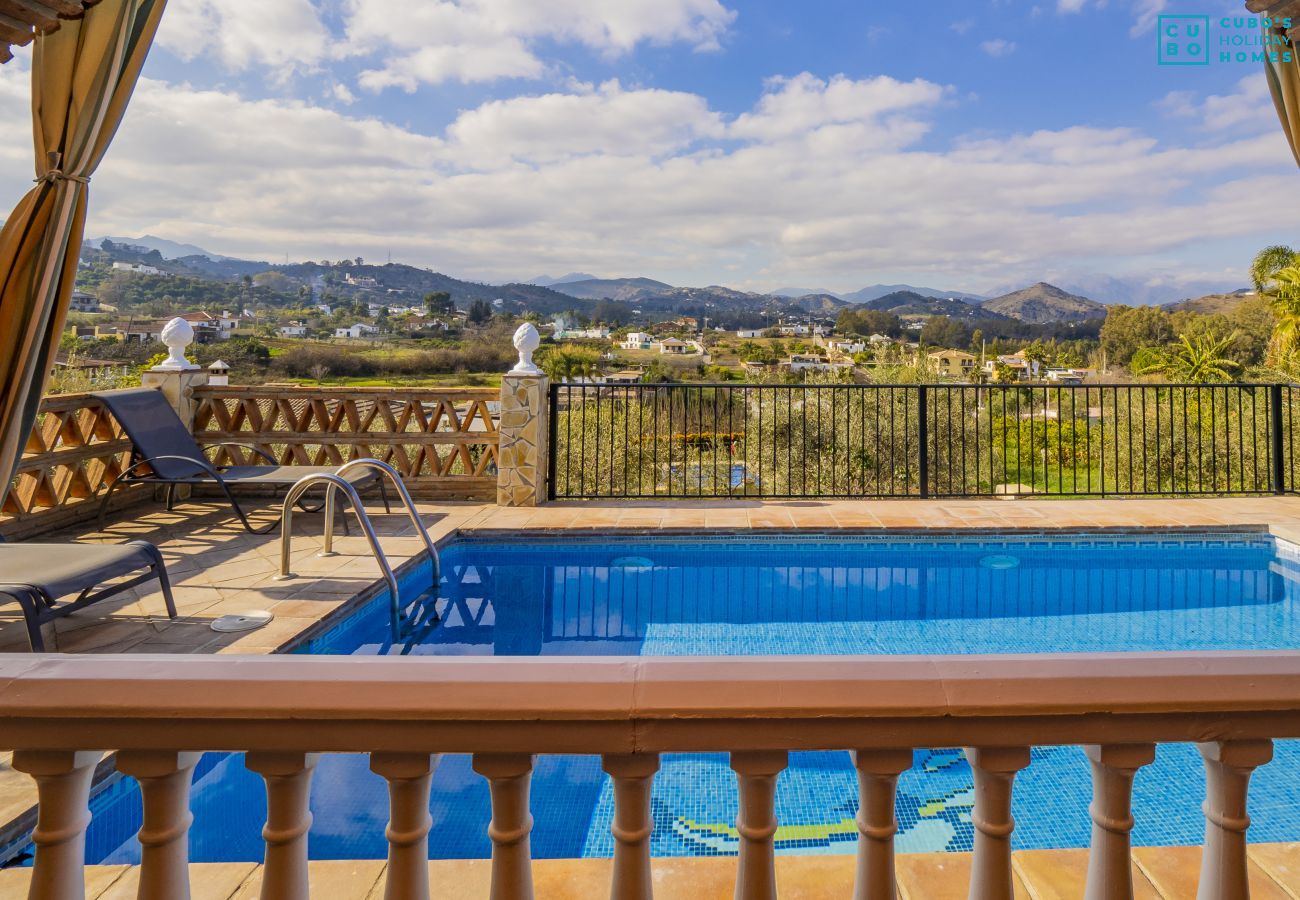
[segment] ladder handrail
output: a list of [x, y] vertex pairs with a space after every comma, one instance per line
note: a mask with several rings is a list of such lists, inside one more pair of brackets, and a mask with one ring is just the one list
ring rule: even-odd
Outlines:
[[[432, 588], [437, 589], [441, 581], [439, 553], [419, 515], [412, 498], [399, 473], [389, 464], [374, 458], [362, 458], [346, 463], [335, 470], [335, 475], [340, 477], [351, 470], [364, 468], [379, 472], [382, 476], [386, 475], [395, 488], [417, 533], [421, 538], [432, 563]], [[326, 492], [324, 552], [332, 552], [333, 537], [335, 492], [331, 486]]]
[[293, 507], [306, 491], [317, 484], [323, 483], [327, 485], [327, 502], [330, 508], [327, 514], [327, 536], [332, 526], [334, 489], [345, 491], [355, 512], [389, 589], [390, 599], [390, 616], [394, 635], [400, 633], [400, 599], [398, 583], [394, 572], [381, 548], [378, 537], [354, 487], [343, 478], [336, 474], [320, 472], [308, 475], [296, 482], [286, 495], [282, 508], [280, 578], [294, 578], [291, 568], [291, 550]]

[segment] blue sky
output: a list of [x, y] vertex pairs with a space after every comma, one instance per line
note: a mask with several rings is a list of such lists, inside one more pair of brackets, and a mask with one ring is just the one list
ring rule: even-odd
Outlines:
[[[872, 282], [902, 281], [977, 290], [1035, 280], [1114, 275], [1171, 291], [1238, 284], [1251, 252], [1268, 242], [1295, 242], [1300, 216], [1290, 198], [1299, 175], [1279, 131], [1258, 63], [1218, 62], [1202, 67], [1157, 66], [1156, 15], [1209, 15], [1212, 38], [1253, 29], [1222, 28], [1222, 17], [1245, 18], [1241, 5], [1161, 0], [1047, 0], [913, 4], [827, 0], [425, 0], [418, 5], [356, 0], [174, 0], [122, 133], [95, 181], [91, 234], [157, 234], [232, 254], [274, 259], [385, 257], [488, 281], [576, 270], [763, 289], [789, 285], [847, 290]], [[15, 199], [30, 177], [30, 148], [0, 151], [0, 183]], [[25, 61], [0, 71], [0, 109], [23, 116]]]

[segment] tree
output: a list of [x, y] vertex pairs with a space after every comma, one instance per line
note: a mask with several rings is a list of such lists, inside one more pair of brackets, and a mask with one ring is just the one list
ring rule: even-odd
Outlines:
[[1255, 255], [1250, 268], [1251, 279], [1256, 291], [1262, 293], [1266, 293], [1277, 273], [1300, 262], [1300, 257], [1291, 247], [1283, 245], [1274, 245], [1265, 248]]
[[1292, 354], [1300, 345], [1300, 265], [1293, 265], [1274, 272], [1264, 292], [1270, 301], [1270, 306], [1277, 321], [1272, 340], [1272, 348], [1275, 355], [1284, 356]]
[[1145, 366], [1138, 374], [1161, 374], [1173, 381], [1199, 384], [1230, 381], [1242, 367], [1229, 356], [1231, 347], [1236, 338], [1235, 333], [1226, 337], [1217, 339], [1207, 336], [1192, 338], [1186, 335], [1179, 335], [1179, 342], [1175, 347], [1160, 354], [1156, 361]]
[[455, 306], [450, 293], [445, 291], [437, 291], [424, 295], [423, 302], [424, 306], [430, 317], [449, 316], [455, 313]]
[[1127, 366], [1137, 351], [1144, 347], [1162, 347], [1173, 341], [1175, 337], [1169, 314], [1157, 307], [1138, 307], [1114, 306], [1109, 309], [1100, 335], [1101, 347], [1105, 352], [1110, 365]]
[[475, 325], [482, 325], [491, 320], [493, 314], [491, 305], [487, 300], [481, 299], [475, 299], [471, 303], [468, 309], [467, 316], [468, 323]]
[[548, 349], [541, 361], [541, 366], [552, 382], [565, 382], [572, 378], [589, 377], [595, 373], [600, 357], [598, 351], [575, 345], [565, 345], [558, 347], [553, 347]]
[[971, 337], [971, 330], [963, 324], [945, 316], [932, 316], [926, 322], [920, 333], [919, 340], [923, 345], [950, 348], [959, 348], [969, 345]]

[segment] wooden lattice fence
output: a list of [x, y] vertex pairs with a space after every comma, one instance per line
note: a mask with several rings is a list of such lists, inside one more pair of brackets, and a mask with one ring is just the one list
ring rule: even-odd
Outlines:
[[[103, 404], [87, 394], [67, 394], [44, 399], [34, 429], [30, 435], [11, 488], [0, 511], [0, 530], [10, 537], [20, 537], [93, 517], [105, 486], [127, 466], [133, 446], [119, 424]], [[135, 490], [128, 490], [114, 496], [114, 508], [130, 504], [141, 496]]]
[[[500, 400], [497, 389], [352, 388], [248, 387], [196, 388], [195, 438], [203, 445], [220, 445], [227, 442], [253, 444], [283, 464], [338, 465], [355, 458], [374, 457], [395, 466], [413, 495], [431, 498], [495, 499], [499, 440], [495, 409]], [[220, 447], [211, 456], [219, 464], [259, 463], [254, 454], [238, 448]]]

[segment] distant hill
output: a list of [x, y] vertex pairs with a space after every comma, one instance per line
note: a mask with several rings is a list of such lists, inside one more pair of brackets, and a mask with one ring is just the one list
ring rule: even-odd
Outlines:
[[624, 301], [633, 300], [645, 294], [673, 290], [672, 285], [646, 278], [603, 279], [589, 278], [570, 282], [557, 282], [551, 285], [552, 289], [576, 298], [594, 300], [608, 299]]
[[795, 299], [813, 295], [830, 296], [842, 299], [841, 295], [835, 292], [824, 289], [812, 289], [792, 287], [784, 287], [772, 291], [771, 294], [775, 296], [791, 298]]
[[84, 240], [85, 245], [96, 249], [100, 248], [104, 240], [108, 240], [115, 244], [143, 248], [147, 251], [157, 250], [164, 259], [177, 259], [193, 256], [205, 256], [213, 260], [229, 259], [194, 245], [179, 243], [151, 235], [146, 235], [139, 238], [105, 237]]
[[1186, 311], [1206, 315], [1231, 313], [1244, 303], [1256, 299], [1258, 295], [1250, 289], [1241, 289], [1233, 292], [1212, 294], [1192, 299], [1187, 299], [1165, 304], [1161, 307], [1170, 312]]
[[1046, 282], [1039, 282], [1033, 286], [997, 297], [982, 304], [981, 309], [1033, 324], [1044, 324], [1081, 321], [1104, 318], [1106, 314], [1106, 307], [1087, 298], [1072, 294]]
[[943, 298], [952, 298], [976, 302], [984, 300], [986, 296], [967, 292], [944, 290], [901, 284], [887, 285], [883, 283], [865, 287], [851, 293], [838, 295], [843, 299], [853, 304], [864, 304], [888, 295], [899, 293], [911, 293], [926, 297]]
[[[1133, 306], [1160, 305], [1200, 296], [1230, 292], [1242, 286], [1242, 282], [1229, 279], [1203, 279], [1192, 281], [1174, 280], [1166, 276], [1114, 276], [1103, 274], [1084, 274], [1047, 271], [1039, 274], [1040, 278], [1071, 294], [1087, 297], [1105, 305], [1124, 305]], [[1013, 292], [1020, 286], [1011, 282], [990, 292], [987, 296], [994, 297]]]
[[995, 311], [960, 300], [929, 296], [912, 291], [898, 291], [858, 304], [866, 308], [890, 312], [899, 316], [945, 316], [959, 320], [1000, 319], [1011, 318]]
[[584, 281], [598, 280], [597, 276], [589, 273], [572, 272], [565, 275], [555, 278], [543, 275], [532, 279], [526, 283], [546, 287], [554, 287], [558, 285]]

